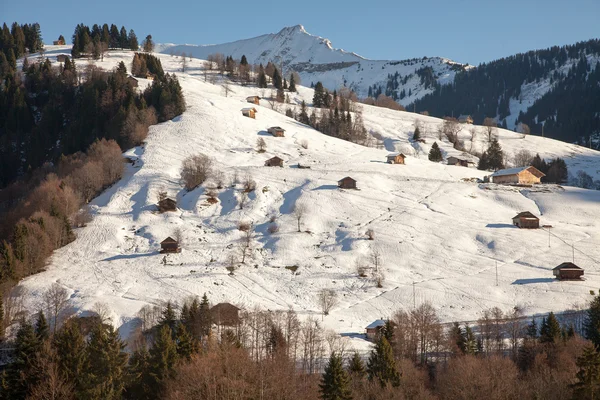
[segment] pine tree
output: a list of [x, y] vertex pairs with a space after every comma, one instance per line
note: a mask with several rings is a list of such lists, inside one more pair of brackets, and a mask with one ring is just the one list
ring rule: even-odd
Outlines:
[[204, 337], [208, 336], [210, 333], [212, 325], [212, 320], [210, 312], [210, 307], [208, 298], [205, 292], [201, 300], [200, 307], [198, 321], [200, 329], [200, 334]]
[[152, 39], [152, 35], [147, 35], [147, 36], [142, 45], [143, 47], [143, 51], [149, 53], [154, 51], [154, 43]]
[[526, 331], [526, 337], [532, 339], [537, 339], [538, 335], [537, 322], [536, 324], [535, 318], [532, 318], [532, 320], [530, 324], [528, 324]]
[[42, 342], [48, 339], [49, 337], [49, 327], [46, 319], [44, 313], [40, 310], [38, 313], [35, 326], [35, 332], [37, 337], [40, 342]]
[[465, 325], [464, 338], [465, 336], [465, 354], [474, 355], [480, 352], [477, 339], [472, 329], [469, 325]]
[[537, 169], [545, 174], [547, 174], [548, 170], [548, 166], [545, 161], [545, 160], [541, 158], [539, 154], [535, 154], [537, 155], [533, 158], [531, 165]]
[[414, 131], [413, 136], [413, 141], [419, 141], [421, 138], [420, 128], [417, 126]]
[[283, 81], [283, 89], [288, 89], [288, 84], [286, 78], [284, 78]]
[[162, 312], [162, 315], [159, 321], [158, 327], [167, 326], [170, 330], [172, 337], [174, 337], [176, 329], [176, 325], [177, 323], [175, 311], [171, 302], [169, 300]]
[[257, 81], [257, 86], [260, 88], [267, 88], [267, 80], [265, 71], [261, 63], [259, 66], [259, 71]]
[[353, 377], [359, 378], [359, 379], [365, 376], [366, 372], [365, 366], [363, 361], [358, 352], [354, 352], [349, 362], [348, 369], [349, 374]]
[[332, 352], [329, 362], [324, 371], [320, 385], [321, 398], [325, 400], [348, 400], [352, 399], [350, 387], [350, 380], [342, 365], [342, 358], [334, 352]]
[[577, 382], [572, 385], [573, 391], [573, 399], [582, 400], [588, 400], [598, 399], [600, 396], [600, 355], [593, 346], [590, 346], [585, 348], [582, 355], [577, 358], [576, 364], [579, 369], [576, 375]]
[[394, 342], [394, 324], [391, 320], [387, 319], [385, 322], [385, 324], [382, 329], [381, 333], [386, 339], [391, 346], [393, 346]]
[[541, 327], [540, 332], [540, 343], [556, 343], [560, 339], [561, 335], [561, 329], [560, 325], [553, 312], [550, 312], [547, 318], [543, 318]]
[[487, 169], [499, 170], [504, 168], [504, 154], [498, 140], [494, 138], [485, 153], [487, 156]]
[[298, 120], [299, 122], [307, 125], [310, 124], [309, 118], [307, 114], [307, 106], [304, 100], [303, 100], [301, 104], [301, 110], [298, 116]]
[[144, 400], [151, 400], [157, 398], [157, 393], [153, 392], [153, 390], [150, 378], [150, 366], [149, 362], [150, 356], [146, 348], [142, 347], [141, 349], [134, 351], [129, 360], [129, 364], [127, 369], [126, 398]]
[[273, 85], [276, 89], [281, 90], [283, 89], [283, 85], [282, 78], [280, 74], [278, 69], [275, 66], [272, 79], [273, 83]]
[[25, 399], [28, 393], [29, 389], [37, 384], [39, 378], [36, 373], [36, 355], [41, 351], [41, 345], [35, 333], [33, 326], [27, 322], [23, 322], [17, 332], [14, 346], [13, 361], [10, 365], [7, 376], [7, 382], [9, 395], [8, 398], [13, 399]]
[[138, 51], [139, 49], [139, 45], [137, 37], [134, 31], [132, 29], [129, 31], [128, 38], [129, 49], [134, 51]]
[[73, 321], [68, 321], [54, 337], [54, 347], [57, 353], [59, 366], [62, 373], [67, 381], [73, 383], [76, 393], [84, 393], [84, 371], [86, 370], [87, 356], [85, 340], [77, 323]]
[[86, 394], [90, 399], [121, 399], [125, 383], [125, 370], [127, 363], [127, 355], [123, 350], [125, 346], [112, 326], [98, 323], [92, 330], [86, 351], [87, 357], [87, 363], [85, 371], [86, 387], [87, 387]]
[[314, 89], [313, 102], [313, 107], [318, 108], [324, 107], [325, 105], [325, 91], [323, 86], [321, 82], [320, 81], [315, 85]]
[[558, 183], [559, 184], [567, 181], [568, 177], [568, 170], [566, 164], [564, 160], [560, 158], [556, 158], [551, 161], [548, 165], [548, 170], [547, 175], [544, 179], [548, 182]]
[[452, 342], [456, 347], [456, 352], [460, 354], [466, 354], [466, 338], [464, 333], [458, 322], [454, 322], [450, 332], [450, 335]]
[[489, 169], [489, 165], [488, 156], [486, 151], [484, 151], [479, 159], [478, 166], [476, 167], [480, 170], [487, 170]]
[[177, 359], [177, 347], [171, 336], [169, 328], [166, 325], [159, 328], [153, 345], [149, 352], [150, 356], [149, 360], [150, 370], [149, 379], [150, 377], [150, 386], [154, 392], [159, 392], [166, 380], [174, 376]]
[[189, 333], [185, 326], [180, 322], [176, 326], [175, 339], [178, 357], [182, 359], [191, 360], [192, 355], [198, 351], [196, 344], [192, 337]]
[[367, 370], [369, 381], [377, 381], [383, 387], [390, 383], [393, 386], [400, 386], [400, 374], [397, 370], [392, 348], [385, 337], [380, 337], [370, 355], [367, 365]]
[[122, 61], [118, 63], [117, 69], [117, 73], [123, 77], [126, 77], [127, 75], [127, 67], [126, 67], [124, 62]]
[[242, 55], [240, 62], [240, 65], [248, 65], [248, 63], [247, 59], [245, 55]]
[[295, 78], [293, 72], [290, 77], [289, 86], [289, 92], [295, 92], [297, 91], [296, 86]]
[[429, 160], [434, 162], [438, 162], [442, 161], [443, 157], [440, 149], [437, 143], [438, 142], [434, 142], [430, 150], [428, 157]]
[[590, 302], [589, 308], [586, 313], [586, 316], [584, 324], [584, 334], [585, 338], [591, 341], [596, 347], [596, 348], [600, 348], [600, 293]]

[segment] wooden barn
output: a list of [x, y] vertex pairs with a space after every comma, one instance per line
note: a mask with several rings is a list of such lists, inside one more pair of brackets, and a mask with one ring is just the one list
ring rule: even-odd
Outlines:
[[60, 54], [58, 55], [57, 56], [57, 62], [62, 62], [64, 63], [69, 56], [64, 54]]
[[240, 308], [237, 307], [229, 303], [220, 303], [213, 306], [210, 310], [211, 318], [214, 323], [219, 326], [228, 326], [233, 327], [239, 325], [241, 321], [239, 314]]
[[160, 243], [161, 247], [161, 249], [160, 253], [178, 253], [182, 250], [179, 247], [179, 242], [174, 239], [170, 237], [168, 237]]
[[270, 127], [268, 130], [269, 133], [275, 137], [284, 137], [284, 132], [286, 131], [282, 128], [278, 126], [273, 126], [275, 127]]
[[244, 108], [240, 111], [242, 111], [242, 115], [250, 118], [255, 119], [255, 114], [256, 116], [257, 111], [255, 108], [251, 107], [252, 108]]
[[262, 99], [258, 96], [248, 96], [246, 99], [247, 102], [250, 103], [257, 105], [261, 104], [260, 103], [260, 99]]
[[282, 159], [277, 156], [275, 156], [265, 161], [265, 166], [271, 167], [275, 167], [275, 166], [279, 167], [283, 167], [283, 159]]
[[467, 159], [453, 156], [451, 156], [447, 158], [447, 165], [456, 165], [460, 166], [467, 167], [470, 165], [468, 164], [473, 164], [473, 162]]
[[564, 262], [553, 269], [553, 274], [557, 279], [562, 280], [581, 280], [584, 274], [584, 270], [571, 262]]
[[401, 153], [391, 153], [386, 156], [387, 160], [387, 163], [394, 164], [405, 164], [405, 155]]
[[374, 321], [365, 328], [366, 332], [366, 336], [368, 340], [376, 340], [378, 337], [381, 331], [384, 327], [386, 323], [386, 321], [382, 319], [379, 319]]
[[128, 76], [127, 79], [128, 83], [133, 87], [138, 87], [139, 84], [138, 79], [132, 76]]
[[162, 213], [164, 212], [175, 211], [177, 210], [177, 202], [174, 200], [170, 198], [166, 198], [159, 201], [158, 204], [159, 211]]
[[541, 183], [541, 178], [546, 175], [533, 166], [527, 167], [523, 167], [499, 170], [491, 175], [492, 181], [493, 183], [502, 184], [527, 185], [537, 184]]
[[467, 124], [473, 124], [474, 121], [470, 115], [460, 115], [458, 119], [459, 124], [460, 123]]
[[350, 177], [346, 177], [338, 181], [338, 186], [339, 188], [348, 189], [357, 189], [357, 184], [356, 186], [357, 181]]
[[539, 218], [530, 212], [525, 210], [525, 212], [521, 212], [512, 218], [514, 225], [520, 228], [525, 229], [539, 229]]
[[53, 41], [53, 45], [65, 45], [65, 41], [61, 39], [55, 41]]

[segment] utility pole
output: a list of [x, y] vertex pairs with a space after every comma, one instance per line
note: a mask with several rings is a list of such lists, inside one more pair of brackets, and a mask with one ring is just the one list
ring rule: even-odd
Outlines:
[[496, 279], [496, 286], [498, 286], [498, 271], [497, 260], [495, 263]]

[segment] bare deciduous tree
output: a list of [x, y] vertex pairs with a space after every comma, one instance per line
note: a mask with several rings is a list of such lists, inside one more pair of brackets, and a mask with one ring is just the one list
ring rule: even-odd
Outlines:
[[365, 233], [366, 237], [367, 235], [368, 240], [374, 240], [375, 236], [375, 233], [373, 229], [369, 228]]
[[294, 206], [294, 207], [292, 212], [297, 222], [297, 228], [298, 232], [301, 232], [301, 224], [308, 210], [308, 209], [305, 204], [301, 204], [297, 203]]
[[533, 160], [534, 156], [532, 153], [527, 150], [519, 150], [514, 156], [513, 162], [515, 167], [521, 167], [530, 166]]
[[379, 272], [379, 266], [381, 265], [382, 261], [382, 256], [381, 252], [378, 248], [374, 246], [371, 250], [370, 256], [371, 262], [375, 268], [375, 272]]
[[183, 161], [181, 173], [181, 177], [187, 191], [192, 190], [207, 180], [212, 171], [212, 159], [206, 155], [202, 154], [197, 154], [199, 155], [190, 156]]
[[56, 331], [63, 313], [68, 307], [70, 303], [67, 290], [62, 286], [55, 282], [50, 287], [43, 295], [43, 300], [46, 310], [47, 315], [52, 325], [53, 333], [56, 333]]
[[244, 191], [243, 191], [239, 193], [239, 199], [238, 201], [240, 209], [243, 209], [246, 204], [248, 200], [248, 192]]
[[110, 318], [111, 310], [108, 304], [103, 302], [95, 302], [92, 308], [92, 311], [97, 314], [103, 324], [108, 322]]
[[257, 148], [259, 153], [262, 153], [266, 151], [266, 147], [267, 147], [265, 140], [261, 137], [257, 139]]
[[490, 143], [493, 139], [497, 129], [497, 123], [495, 119], [494, 118], [486, 117], [484, 120], [483, 125], [485, 126], [488, 138], [488, 140]]
[[228, 97], [230, 93], [231, 92], [232, 92], [230, 85], [228, 81], [225, 81], [221, 86], [223, 90], [225, 97]]
[[187, 57], [186, 53], [182, 53], [181, 56], [181, 62], [180, 60], [181, 66], [181, 72], [185, 72], [187, 67]]
[[334, 290], [330, 289], [322, 289], [318, 294], [318, 302], [323, 315], [328, 315], [332, 308], [338, 304], [338, 299], [337, 294]]

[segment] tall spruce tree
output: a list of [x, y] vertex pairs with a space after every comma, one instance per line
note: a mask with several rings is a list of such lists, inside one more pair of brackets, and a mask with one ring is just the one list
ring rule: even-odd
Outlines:
[[438, 162], [442, 161], [443, 157], [440, 149], [437, 143], [438, 142], [434, 142], [430, 150], [428, 157], [429, 160], [434, 162]]
[[41, 344], [36, 334], [33, 326], [27, 322], [23, 322], [19, 328], [15, 340], [13, 356], [13, 360], [8, 369], [7, 374], [7, 399], [24, 399], [29, 395], [29, 390], [37, 384], [39, 380], [39, 376], [36, 372], [36, 366], [37, 356], [40, 352], [41, 348]]
[[322, 376], [322, 379], [320, 385], [321, 398], [324, 400], [348, 400], [352, 399], [350, 387], [350, 380], [348, 375], [342, 365], [342, 358], [334, 352], [332, 352], [328, 363]]
[[372, 349], [367, 365], [367, 371], [369, 380], [379, 382], [382, 387], [384, 387], [389, 384], [393, 386], [400, 386], [400, 374], [397, 369], [391, 346], [385, 337], [381, 336], [376, 343], [374, 351]]
[[487, 169], [498, 170], [504, 168], [504, 154], [498, 140], [494, 138], [491, 142], [488, 148], [485, 153], [487, 156]]
[[37, 315], [37, 317], [35, 327], [35, 332], [37, 337], [40, 342], [46, 341], [49, 337], [49, 326], [45, 317], [44, 313], [40, 310]]
[[166, 380], [174, 376], [177, 359], [177, 348], [176, 344], [172, 338], [168, 326], [164, 325], [158, 329], [154, 343], [149, 353], [150, 355], [149, 362], [150, 366], [149, 383], [151, 390], [158, 394], [161, 391]]
[[596, 347], [596, 348], [600, 348], [600, 293], [590, 302], [589, 308], [586, 313], [586, 317], [584, 323], [584, 334], [585, 338], [591, 341]]
[[174, 337], [176, 329], [177, 320], [175, 311], [171, 302], [169, 300], [162, 312], [162, 315], [159, 321], [159, 327], [166, 326], [168, 327], [171, 333], [172, 337]]
[[82, 395], [85, 391], [85, 381], [84, 377], [87, 363], [88, 355], [86, 351], [86, 344], [85, 339], [77, 323], [73, 320], [68, 322], [54, 335], [54, 347], [57, 353], [58, 363], [61, 372], [67, 381], [73, 384], [75, 392]]
[[592, 400], [600, 398], [600, 355], [593, 346], [590, 346], [585, 348], [582, 355], [577, 358], [576, 364], [579, 369], [576, 375], [577, 381], [571, 386], [573, 390], [573, 399], [582, 400]]
[[259, 69], [257, 81], [257, 86], [260, 88], [267, 88], [267, 79], [265, 71], [261, 63], [259, 66]]
[[295, 92], [297, 91], [295, 79], [293, 72], [290, 77], [289, 86], [289, 92]]
[[126, 398], [140, 400], [152, 400], [157, 398], [158, 394], [153, 390], [152, 381], [150, 377], [150, 372], [151, 368], [150, 363], [150, 355], [146, 348], [142, 346], [142, 348], [134, 352], [129, 359], [129, 364], [127, 370]]
[[358, 378], [359, 379], [364, 377], [366, 373], [365, 365], [359, 353], [355, 351], [349, 361], [348, 367], [348, 371], [350, 375], [354, 378]]
[[210, 333], [212, 325], [212, 321], [209, 302], [207, 295], [204, 292], [200, 305], [199, 316], [198, 318], [199, 322], [200, 334], [204, 337], [208, 336]]
[[325, 90], [321, 81], [317, 82], [314, 88], [313, 103], [313, 107], [320, 108], [325, 106], [326, 105], [325, 98], [326, 95]]
[[561, 329], [560, 325], [553, 312], [550, 312], [547, 318], [543, 318], [540, 330], [540, 343], [556, 343], [560, 339], [561, 335]]
[[275, 67], [274, 69], [272, 81], [273, 81], [273, 85], [276, 89], [281, 90], [283, 89], [283, 84], [281, 75], [278, 69]]

